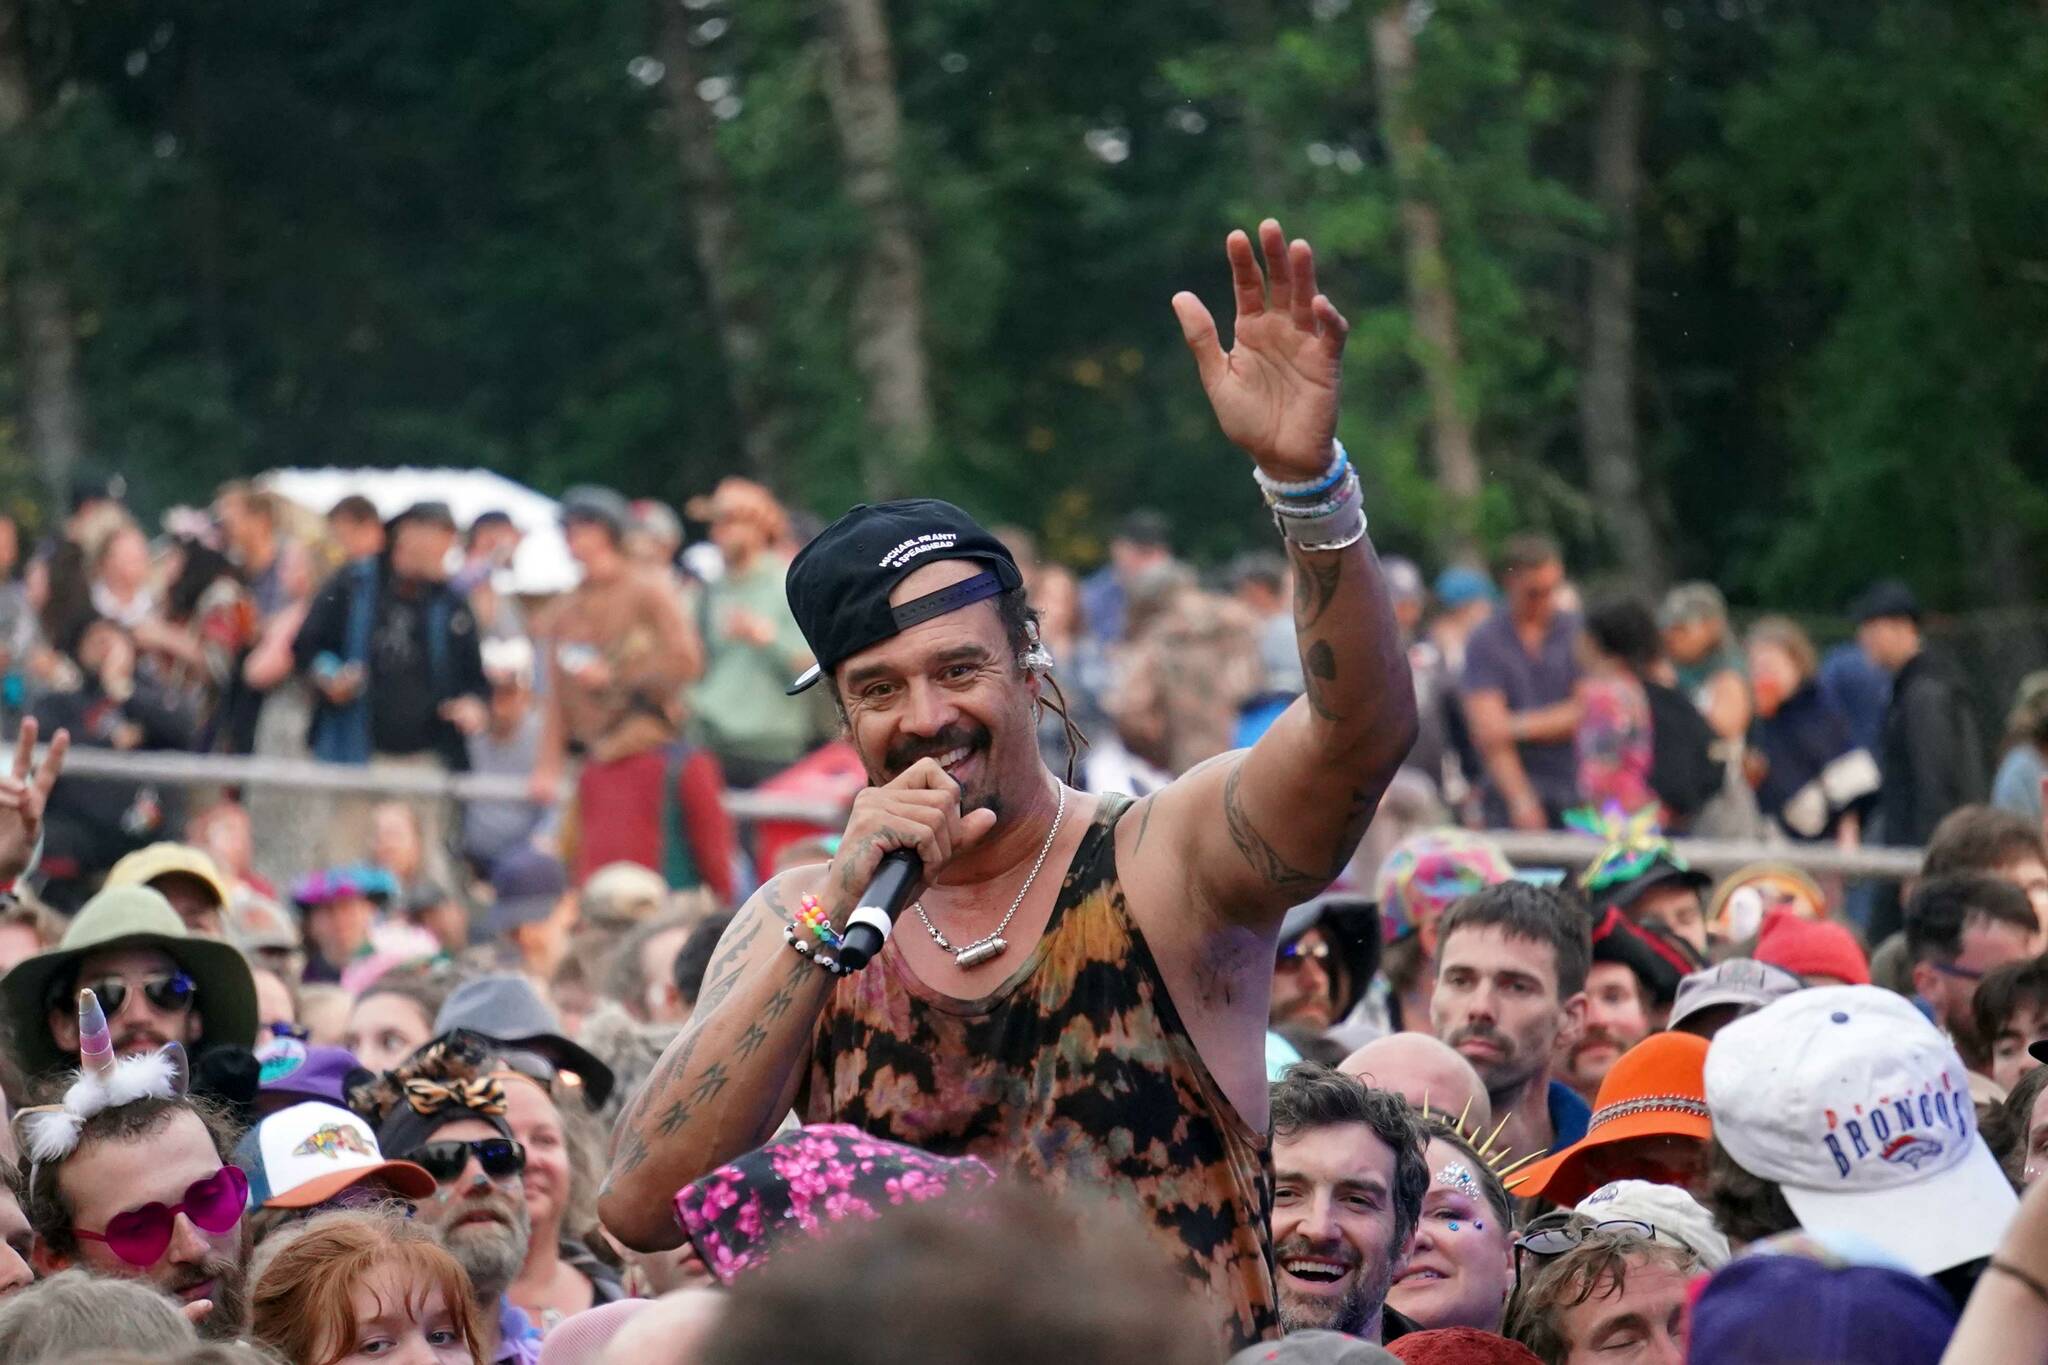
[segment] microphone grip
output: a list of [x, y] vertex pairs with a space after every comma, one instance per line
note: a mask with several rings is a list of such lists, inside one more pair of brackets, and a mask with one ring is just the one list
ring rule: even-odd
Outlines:
[[849, 970], [860, 970], [881, 950], [893, 927], [893, 923], [909, 902], [912, 888], [923, 872], [921, 860], [914, 851], [897, 849], [884, 854], [873, 877], [861, 896], [841, 937], [837, 960]]

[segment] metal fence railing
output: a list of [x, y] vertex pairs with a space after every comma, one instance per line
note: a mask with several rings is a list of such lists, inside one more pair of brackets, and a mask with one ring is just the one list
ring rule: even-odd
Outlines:
[[[307, 759], [74, 748], [65, 762], [67, 774], [159, 783], [183, 788], [238, 787], [258, 793], [468, 801], [526, 800], [527, 782], [521, 777], [454, 774], [430, 768], [333, 765]], [[1835, 845], [1734, 840], [1679, 839], [1675, 847], [1694, 866], [1716, 876], [1760, 860], [1791, 862], [1813, 875], [1889, 881], [1910, 877], [1918, 871], [1922, 853], [1916, 848], [1840, 848]], [[724, 798], [728, 809], [741, 824], [782, 820], [837, 828], [845, 818], [845, 806], [837, 802], [799, 799], [751, 790], [730, 790]], [[1489, 832], [1509, 858], [1519, 863], [1576, 867], [1587, 861], [1595, 845], [1583, 835], [1506, 830]]]

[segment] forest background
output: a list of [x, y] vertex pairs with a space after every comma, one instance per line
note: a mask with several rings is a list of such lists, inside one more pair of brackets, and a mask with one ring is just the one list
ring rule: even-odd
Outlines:
[[219, 480], [281, 465], [485, 465], [550, 491], [589, 480], [676, 502], [739, 470], [825, 515], [864, 495], [930, 490], [1039, 532], [1051, 553], [1088, 564], [1120, 512], [1158, 506], [1198, 560], [1270, 543], [1239, 461], [1216, 436], [1166, 301], [1180, 287], [1227, 306], [1222, 234], [1270, 213], [1320, 249], [1325, 287], [1354, 320], [1343, 435], [1365, 471], [1377, 542], [1438, 567], [1529, 525], [1556, 533], [1578, 571], [1644, 586], [1705, 576], [1739, 602], [1827, 613], [1876, 575], [1904, 576], [1938, 608], [1998, 613], [2038, 601], [2048, 521], [2048, 4], [2033, 0], [1443, 0], [1387, 5], [1360, 0], [501, 0], [0, 0], [0, 501], [46, 524], [53, 491], [119, 471], [140, 508], [203, 500]]

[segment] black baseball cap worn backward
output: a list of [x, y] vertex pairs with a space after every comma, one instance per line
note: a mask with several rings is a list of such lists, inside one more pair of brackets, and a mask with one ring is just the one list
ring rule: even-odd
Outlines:
[[[919, 623], [1022, 586], [1021, 574], [1008, 548], [960, 508], [936, 499], [910, 499], [853, 507], [810, 542], [792, 561], [786, 579], [786, 594], [793, 616], [817, 662], [785, 689], [791, 696], [808, 688], [844, 660]], [[902, 579], [927, 564], [956, 558], [978, 562], [986, 571], [893, 608], [888, 598]]]

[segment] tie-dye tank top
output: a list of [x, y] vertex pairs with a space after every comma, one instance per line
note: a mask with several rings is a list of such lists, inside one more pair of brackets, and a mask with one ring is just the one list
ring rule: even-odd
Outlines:
[[875, 1134], [946, 1155], [971, 1154], [1026, 1180], [1130, 1204], [1213, 1317], [1222, 1343], [1234, 1348], [1279, 1335], [1269, 1229], [1271, 1185], [1268, 1146], [1225, 1099], [1184, 1028], [1153, 956], [1129, 912], [1117, 873], [1113, 830], [1129, 799], [1107, 796], [1070, 865], [1043, 937], [1028, 958], [986, 998], [964, 1002], [939, 994], [911, 975], [893, 943], [863, 972], [840, 980], [817, 1026], [800, 1112], [807, 1122], [849, 1122]]

